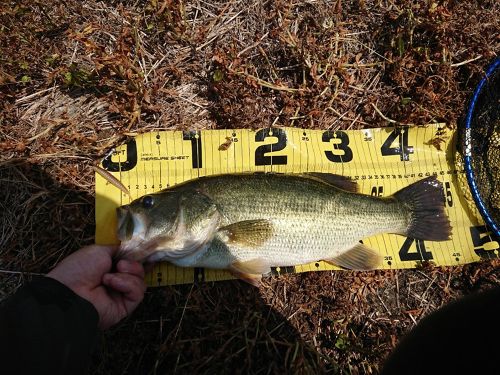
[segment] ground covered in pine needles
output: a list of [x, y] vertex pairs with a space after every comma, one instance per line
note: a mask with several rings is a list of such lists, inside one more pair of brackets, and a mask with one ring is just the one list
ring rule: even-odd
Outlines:
[[[5, 297], [32, 275], [46, 272], [67, 254], [94, 240], [94, 185], [92, 168], [108, 150], [137, 134], [154, 130], [260, 128], [273, 125], [320, 129], [345, 129], [442, 122], [455, 129], [461, 124], [468, 98], [489, 63], [500, 51], [500, 3], [494, 0], [474, 1], [434, 0], [418, 1], [392, 0], [276, 1], [254, 0], [205, 1], [141, 0], [130, 1], [20, 0], [0, 3], [0, 299]], [[323, 272], [283, 276], [266, 280], [260, 291], [237, 281], [149, 289], [141, 307], [128, 319], [102, 336], [88, 374], [208, 373], [315, 373], [376, 374], [398, 340], [422, 317], [459, 296], [499, 284], [498, 260], [450, 268], [423, 267], [415, 270], [363, 272]]]

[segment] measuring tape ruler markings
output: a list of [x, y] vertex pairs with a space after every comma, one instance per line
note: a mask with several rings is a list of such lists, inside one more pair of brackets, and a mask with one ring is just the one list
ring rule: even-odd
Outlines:
[[[379, 249], [379, 251], [383, 257], [384, 265], [392, 267], [395, 256], [393, 249], [395, 247], [389, 243], [393, 240], [390, 236], [376, 236], [370, 241], [369, 239], [364, 241], [372, 248]], [[377, 150], [373, 147], [371, 145], [374, 140], [374, 131], [368, 130], [362, 133], [362, 144], [367, 145], [369, 156], [365, 161], [376, 174], [378, 169], [375, 163], [377, 156]], [[387, 192], [384, 192], [384, 186], [378, 180], [378, 175], [376, 179], [375, 177], [371, 183], [366, 182], [367, 185], [372, 185], [370, 189], [370, 195], [380, 197], [384, 196]], [[363, 170], [363, 165], [361, 164], [354, 170], [361, 174]], [[356, 154], [360, 154], [362, 153], [357, 146]], [[364, 188], [365, 192], [368, 189]], [[354, 143], [356, 146], [357, 142]]]
[[[456, 216], [455, 221], [462, 223], [462, 226], [469, 226], [473, 225], [466, 212], [467, 208], [459, 209], [461, 207], [460, 202], [462, 194], [462, 189], [467, 189], [467, 186], [460, 186], [458, 178], [459, 174], [463, 174], [463, 170], [457, 170], [455, 163], [456, 139], [456, 131], [450, 137], [444, 160], [440, 159], [441, 165], [441, 170], [447, 169], [457, 172], [451, 175], [447, 175], [443, 185], [444, 189], [444, 200], [449, 213]], [[468, 240], [462, 234], [457, 240], [448, 245], [449, 264], [455, 264], [466, 263], [474, 261], [472, 254], [472, 247]]]
[[[457, 240], [454, 244], [458, 243], [458, 246], [454, 246], [451, 252], [451, 257], [456, 263], [460, 263], [462, 258], [465, 262], [470, 262], [474, 260], [472, 240], [469, 243], [468, 239], [464, 238], [465, 234], [460, 231]], [[458, 173], [463, 173], [463, 171], [457, 171], [457, 174], [453, 176], [454, 178], [451, 182], [451, 187], [445, 186], [446, 202], [448, 206], [459, 206], [458, 200], [460, 200], [459, 190], [462, 188], [468, 188], [465, 186], [459, 187], [458, 177]], [[450, 169], [456, 169], [454, 158], [456, 154], [456, 133], [454, 133], [450, 143], [450, 149], [446, 156], [446, 161]], [[465, 223], [470, 221], [466, 212], [467, 208], [466, 207], [462, 210], [449, 210], [456, 215], [455, 221]], [[449, 191], [451, 191], [451, 196], [447, 196]], [[458, 199], [453, 199], [454, 196]]]
[[[439, 134], [445, 134], [444, 147], [453, 149], [451, 131], [441, 129], [440, 124], [415, 128], [369, 129], [350, 131], [307, 130], [290, 128], [267, 128], [256, 131], [248, 130], [211, 130], [192, 132], [157, 132], [145, 134], [117, 149], [114, 154], [103, 160], [102, 166], [110, 172], [119, 172], [119, 178], [128, 186], [134, 198], [194, 178], [213, 174], [262, 171], [293, 172], [318, 171], [345, 175], [358, 182], [362, 193], [383, 196], [387, 196], [417, 180], [435, 173], [443, 183], [446, 207], [455, 228], [452, 242], [438, 243], [412, 240], [401, 236], [386, 234], [363, 240], [367, 245], [377, 249], [384, 258], [383, 268], [403, 268], [414, 267], [418, 261], [433, 260], [439, 265], [445, 265], [470, 262], [479, 259], [478, 246], [485, 245], [484, 237], [473, 229], [469, 229], [471, 238], [465, 235], [463, 229], [480, 227], [471, 223], [462, 206], [458, 204], [456, 174], [449, 150], [440, 152], [430, 142]], [[168, 264], [160, 264], [155, 268], [156, 276], [150, 278], [151, 285], [160, 285], [232, 278], [226, 271], [195, 269], [180, 269]], [[112, 187], [106, 186], [101, 177], [96, 176], [96, 223], [102, 223], [102, 209], [109, 210], [109, 204], [102, 206], [101, 193], [118, 205], [129, 201]], [[277, 267], [272, 270], [276, 274], [328, 269], [338, 269], [322, 262], [317, 262], [307, 265], [292, 267]], [[109, 242], [109, 235], [103, 234], [105, 230], [114, 231], [113, 227], [98, 225], [96, 231], [96, 241]]]
[[[453, 175], [449, 176], [440, 174], [446, 170], [450, 170], [453, 165], [450, 165], [446, 157], [446, 153], [438, 150], [439, 152], [439, 156], [435, 158], [434, 153], [430, 153], [431, 157], [431, 162], [438, 170], [442, 179], [443, 189], [443, 201], [448, 214], [450, 215], [452, 211], [454, 194], [451, 189], [452, 185], [452, 179]], [[457, 264], [452, 259], [452, 254], [454, 246], [450, 247], [450, 243], [446, 242], [439, 242], [434, 244], [438, 251], [435, 254], [437, 260], [436, 264]], [[438, 139], [441, 130], [440, 127], [433, 132], [432, 136]], [[435, 147], [439, 149], [441, 147], [439, 142], [437, 142]], [[431, 130], [430, 128], [425, 130]]]
[[[397, 176], [401, 171], [401, 167], [405, 171], [404, 160], [404, 156], [400, 155], [403, 150], [400, 146], [394, 148], [394, 142], [398, 140], [399, 130], [388, 129], [388, 131], [374, 131], [367, 136], [365, 133], [361, 142], [359, 155], [362, 163], [361, 167], [354, 176], [354, 180], [359, 178], [363, 193], [370, 194], [376, 196], [388, 196], [401, 188], [400, 184], [402, 181], [396, 180], [392, 181], [391, 186], [387, 187], [385, 183], [380, 181], [390, 176]], [[393, 236], [381, 235], [366, 239], [366, 243], [370, 246], [379, 250], [384, 258], [384, 268], [390, 268], [394, 267], [394, 262], [397, 257], [396, 250], [400, 248], [397, 237]], [[378, 159], [379, 167], [374, 163]], [[369, 152], [370, 158], [364, 157]], [[358, 144], [355, 140], [352, 144]], [[386, 172], [389, 176], [384, 176]], [[385, 250], [385, 254], [381, 253]], [[383, 174], [378, 174], [383, 171]]]
[[[438, 264], [449, 264], [449, 249], [447, 248], [448, 242], [435, 242], [431, 243], [424, 241], [414, 240], [417, 244], [418, 252], [421, 256], [423, 261], [432, 261]], [[443, 153], [439, 150], [437, 146], [430, 146], [435, 148], [436, 152], [426, 152], [423, 160], [424, 166], [424, 170], [429, 171], [437, 176], [441, 182], [443, 187], [443, 203], [449, 217], [450, 211], [446, 203], [445, 194], [446, 177], [442, 177], [438, 174], [447, 169], [446, 167], [441, 164]], [[432, 139], [440, 129], [433, 129], [429, 127], [425, 127], [421, 138], [418, 137], [419, 133], [418, 131], [415, 140], [415, 145], [420, 144], [416, 142], [422, 141], [425, 145], [425, 139]], [[412, 154], [418, 159], [419, 155]], [[428, 145], [432, 143], [427, 140]], [[405, 132], [408, 133], [409, 129]]]

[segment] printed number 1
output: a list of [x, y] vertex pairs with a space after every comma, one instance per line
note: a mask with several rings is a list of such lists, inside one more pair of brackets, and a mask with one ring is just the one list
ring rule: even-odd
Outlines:
[[191, 142], [192, 164], [192, 168], [202, 168], [202, 145], [201, 136], [197, 132], [193, 131], [183, 131], [183, 140], [190, 140]]

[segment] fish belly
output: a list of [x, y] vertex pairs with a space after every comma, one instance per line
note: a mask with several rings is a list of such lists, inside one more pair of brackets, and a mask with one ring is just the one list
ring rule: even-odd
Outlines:
[[[219, 240], [214, 240], [203, 253], [198, 255], [191, 266], [211, 268], [226, 268], [235, 261], [243, 262], [259, 258], [265, 261], [270, 267], [299, 265], [325, 259], [331, 259], [354, 247], [359, 240], [379, 233], [404, 231], [405, 225], [404, 215], [397, 214], [397, 210], [387, 210], [387, 205], [382, 205], [378, 210], [365, 205], [364, 211], [347, 210], [330, 210], [317, 214], [313, 214], [301, 212], [300, 215], [268, 218], [275, 229], [273, 235], [260, 247], [241, 246], [236, 243], [227, 244]], [[252, 215], [246, 220], [255, 220]]]

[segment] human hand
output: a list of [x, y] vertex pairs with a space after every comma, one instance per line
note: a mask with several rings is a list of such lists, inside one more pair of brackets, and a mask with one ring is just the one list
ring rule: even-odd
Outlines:
[[119, 250], [116, 246], [106, 246], [92, 245], [83, 248], [67, 257], [56, 266], [47, 276], [59, 281], [71, 289], [78, 295], [92, 303], [99, 314], [99, 325], [100, 329], [106, 329], [117, 323], [131, 313], [142, 301], [146, 288], [144, 281], [144, 268], [140, 263], [121, 259], [116, 266], [116, 272], [111, 273], [113, 255]]

